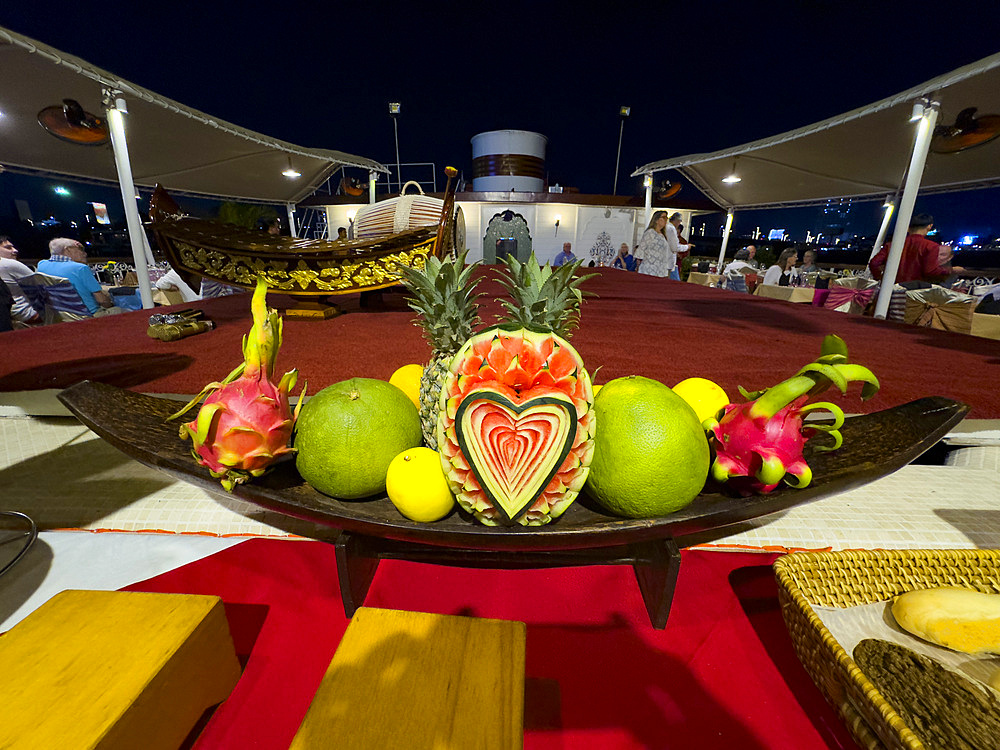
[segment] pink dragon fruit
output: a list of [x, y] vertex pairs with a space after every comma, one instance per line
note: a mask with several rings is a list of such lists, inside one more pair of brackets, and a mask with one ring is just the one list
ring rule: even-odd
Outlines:
[[[832, 334], [824, 339], [820, 358], [802, 369], [794, 376], [767, 390], [750, 393], [740, 388], [748, 403], [726, 405], [720, 420], [710, 419], [703, 423], [716, 456], [709, 473], [716, 482], [728, 484], [743, 494], [771, 492], [782, 481], [793, 487], [803, 488], [812, 481], [812, 472], [802, 455], [807, 441], [820, 431], [832, 437], [832, 445], [816, 445], [816, 450], [836, 450], [843, 442], [839, 429], [844, 423], [844, 413], [837, 405], [827, 402], [807, 403], [808, 399], [835, 384], [845, 394], [850, 381], [863, 381], [861, 399], [868, 400], [879, 390], [878, 380], [868, 369], [860, 365], [847, 363], [847, 348], [843, 340]], [[804, 428], [802, 415], [815, 410], [830, 411], [832, 422], [811, 421]]]
[[193, 446], [192, 454], [199, 464], [208, 468], [228, 492], [236, 485], [261, 475], [282, 455], [294, 451], [288, 446], [305, 391], [304, 387], [294, 412], [290, 408], [288, 396], [297, 379], [297, 370], [285, 373], [277, 385], [272, 382], [275, 360], [281, 344], [282, 320], [277, 311], [266, 307], [267, 284], [259, 278], [251, 303], [253, 326], [243, 342], [244, 361], [222, 381], [210, 383], [187, 405], [168, 419], [178, 418], [192, 408], [205, 394], [209, 394], [194, 420], [180, 427], [181, 439], [191, 438]]

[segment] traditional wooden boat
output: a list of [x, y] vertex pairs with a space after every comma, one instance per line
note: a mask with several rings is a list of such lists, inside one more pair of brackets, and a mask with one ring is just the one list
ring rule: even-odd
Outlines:
[[163, 188], [158, 185], [150, 204], [151, 230], [168, 262], [181, 276], [197, 285], [199, 277], [252, 291], [258, 278], [263, 278], [271, 290], [298, 298], [300, 305], [286, 310], [289, 315], [304, 317], [329, 317], [338, 313], [334, 305], [316, 305], [318, 297], [379, 290], [398, 285], [402, 279], [400, 268], [404, 266], [422, 267], [429, 255], [440, 257], [454, 250], [455, 212], [454, 200], [456, 171], [449, 166], [446, 193], [439, 223], [436, 227], [422, 227], [372, 239], [350, 241], [310, 240], [271, 235], [216, 221], [185, 216]]

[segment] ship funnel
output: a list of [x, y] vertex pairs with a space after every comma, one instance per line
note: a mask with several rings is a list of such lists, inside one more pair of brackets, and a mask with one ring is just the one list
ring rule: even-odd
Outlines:
[[496, 130], [477, 134], [471, 138], [473, 161], [473, 190], [505, 192], [513, 190], [527, 192], [540, 192], [544, 190], [546, 137], [536, 132], [517, 130]]

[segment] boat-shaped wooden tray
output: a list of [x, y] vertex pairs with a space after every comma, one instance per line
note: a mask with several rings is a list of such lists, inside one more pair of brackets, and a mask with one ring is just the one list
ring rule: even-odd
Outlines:
[[[440, 521], [428, 524], [409, 521], [384, 496], [360, 501], [343, 501], [320, 494], [301, 479], [292, 461], [284, 461], [263, 477], [236, 487], [233, 495], [271, 510], [334, 527], [366, 537], [467, 550], [539, 552], [561, 550], [584, 550], [700, 535], [863, 485], [905, 466], [940, 440], [968, 411], [967, 405], [943, 397], [929, 397], [876, 413], [847, 418], [842, 429], [844, 445], [835, 452], [805, 452], [815, 478], [809, 486], [800, 490], [781, 486], [770, 494], [745, 498], [710, 492], [700, 494], [690, 506], [663, 518], [621, 519], [602, 512], [589, 503], [584, 494], [558, 519], [545, 526], [504, 528], [482, 526], [457, 511]], [[178, 422], [165, 421], [179, 406], [177, 402], [87, 381], [64, 390], [58, 398], [88, 427], [131, 458], [212, 492], [224, 493], [218, 481], [192, 459], [189, 443], [178, 438]]]

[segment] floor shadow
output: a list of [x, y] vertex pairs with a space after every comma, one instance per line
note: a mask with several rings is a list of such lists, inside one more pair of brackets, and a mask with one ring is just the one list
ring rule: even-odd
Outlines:
[[777, 596], [777, 585], [772, 568], [768, 566], [755, 565], [733, 570], [729, 576], [729, 582], [758, 638], [805, 715], [809, 718], [818, 733], [831, 748], [857, 748], [855, 743], [846, 727], [839, 721], [828, 723], [823, 719], [831, 714], [831, 709], [797, 657], [794, 647], [783, 620]]
[[743, 330], [752, 333], [754, 338], [760, 338], [759, 328], [768, 328], [784, 332], [790, 330], [805, 334], [826, 335], [831, 327], [829, 319], [816, 315], [817, 309], [809, 305], [788, 303], [725, 290], [717, 290], [719, 299], [679, 299], [671, 301], [671, 307], [682, 311], [693, 319], [723, 322], [735, 332]]
[[[52, 548], [38, 537], [24, 556], [0, 578], [0, 622], [4, 622], [12, 615], [40, 588], [52, 566], [54, 555]], [[0, 551], [0, 568], [8, 561], [7, 552]], [[3, 545], [4, 549], [10, 545]], [[2, 534], [6, 538], [8, 534]]]
[[[628, 622], [616, 614], [605, 623], [582, 625], [531, 625], [528, 632], [530, 661], [534, 664], [530, 696], [545, 702], [526, 713], [526, 729], [597, 730], [627, 730], [640, 746], [660, 749], [689, 747], [763, 749], [764, 745], [738, 718], [732, 715], [708, 693], [686, 663], [648, 640]], [[550, 686], [557, 669], [559, 676], [556, 693]], [[554, 701], [559, 703], [560, 717], [552, 716]], [[537, 674], [539, 670], [553, 669], [552, 674]]]
[[166, 475], [118, 476], [132, 460], [101, 440], [85, 434], [80, 438], [0, 470], [0, 487], [4, 487], [4, 502], [7, 509], [20, 511], [32, 517], [40, 529], [48, 529], [86, 526], [138, 500], [170, 485], [172, 481]]
[[62, 389], [86, 380], [95, 381], [122, 388], [130, 388], [184, 370], [194, 361], [192, 357], [173, 353], [147, 354], [136, 353], [104, 357], [71, 360], [52, 363], [10, 373], [0, 378], [0, 392], [45, 389]]
[[977, 549], [995, 549], [1000, 548], [1000, 510], [984, 510], [980, 508], [963, 509], [959, 508], [943, 508], [932, 511], [940, 518], [966, 536]]

